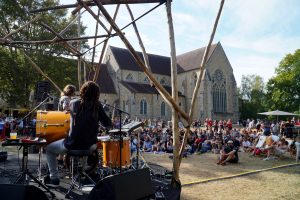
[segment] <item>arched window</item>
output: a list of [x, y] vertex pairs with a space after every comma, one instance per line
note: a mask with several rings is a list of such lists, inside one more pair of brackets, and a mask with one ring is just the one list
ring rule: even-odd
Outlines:
[[141, 100], [140, 105], [140, 114], [142, 115], [146, 115], [147, 113], [147, 104], [146, 100], [142, 99], [144, 100]]
[[194, 72], [191, 77], [190, 82], [191, 85], [194, 86], [196, 85], [197, 79], [197, 73]]
[[165, 110], [165, 102], [162, 102], [161, 105], [161, 116], [165, 116], [166, 111]]
[[181, 91], [184, 96], [185, 94], [185, 81], [183, 81], [181, 85]]
[[164, 79], [163, 77], [160, 81], [160, 84], [165, 85], [166, 83], [165, 77]]
[[149, 77], [145, 77], [144, 81], [145, 83], [149, 83], [150, 82], [148, 78]]
[[226, 87], [226, 83], [224, 79], [224, 76], [222, 71], [218, 69], [218, 70], [215, 71], [213, 78], [213, 86], [212, 90], [213, 102], [213, 111], [216, 112], [220, 112], [222, 113], [227, 112], [227, 100]]
[[133, 77], [132, 74], [128, 74], [126, 77], [126, 80], [129, 81], [133, 81]]

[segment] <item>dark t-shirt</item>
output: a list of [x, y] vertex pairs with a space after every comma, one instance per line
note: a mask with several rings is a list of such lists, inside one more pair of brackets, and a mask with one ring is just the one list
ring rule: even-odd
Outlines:
[[226, 154], [234, 150], [235, 150], [235, 154], [234, 152], [235, 158], [233, 159], [236, 163], [237, 162], [239, 158], [238, 157], [238, 153], [239, 147], [237, 146], [232, 145], [231, 147], [231, 145], [227, 145], [224, 149], [224, 150]]
[[92, 145], [97, 143], [97, 139], [99, 124], [99, 120], [103, 126], [107, 127], [111, 127], [112, 125], [111, 119], [106, 115], [100, 102], [98, 104], [98, 120], [93, 115], [93, 111], [91, 106], [86, 106], [82, 108], [80, 113], [78, 113], [80, 106], [80, 99], [75, 99], [70, 102], [70, 113], [71, 117], [70, 124], [70, 130], [68, 135], [64, 141], [64, 144], [67, 149], [72, 149], [76, 150], [87, 149]]

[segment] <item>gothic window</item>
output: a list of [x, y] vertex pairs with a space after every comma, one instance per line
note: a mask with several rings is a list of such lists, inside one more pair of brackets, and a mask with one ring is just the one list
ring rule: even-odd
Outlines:
[[145, 76], [144, 83], [149, 83], [150, 82], [147, 76], [146, 78]]
[[128, 74], [126, 77], [126, 80], [129, 81], [133, 81], [133, 77], [132, 74]]
[[193, 79], [194, 85], [195, 87], [197, 80], [197, 74], [195, 73], [193, 75]]
[[165, 116], [165, 102], [162, 102], [161, 105], [161, 116]]
[[213, 111], [216, 112], [220, 112], [222, 113], [227, 112], [227, 99], [226, 88], [226, 84], [224, 76], [222, 71], [218, 69], [218, 70], [215, 71], [213, 78], [213, 86], [212, 90], [213, 102]]
[[185, 82], [183, 81], [181, 85], [181, 90], [182, 94], [185, 94]]
[[166, 83], [165, 77], [164, 79], [163, 77], [160, 81], [160, 84], [165, 85]]
[[141, 100], [140, 105], [140, 114], [142, 115], [146, 115], [147, 113], [147, 104], [146, 100], [142, 99], [144, 100]]

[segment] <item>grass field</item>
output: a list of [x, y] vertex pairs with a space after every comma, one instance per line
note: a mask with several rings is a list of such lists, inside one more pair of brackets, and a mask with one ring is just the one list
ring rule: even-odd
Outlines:
[[[183, 159], [180, 170], [180, 178], [182, 185], [181, 199], [186, 200], [194, 199], [217, 200], [231, 200], [238, 199], [253, 200], [257, 199], [261, 200], [278, 199], [296, 200], [300, 199], [300, 165], [261, 172], [243, 176], [223, 180], [219, 180], [185, 186], [186, 183], [207, 179], [216, 178], [233, 175], [246, 172], [274, 167], [282, 165], [294, 163], [296, 161], [287, 156], [277, 160], [263, 161], [263, 157], [250, 157], [248, 153], [244, 153], [240, 152], [240, 163], [236, 164], [229, 164], [225, 166], [216, 165], [217, 159], [217, 154], [209, 153], [198, 155], [192, 155], [185, 159]], [[144, 157], [147, 162], [156, 163], [170, 170], [172, 169], [172, 160], [165, 154], [160, 155], [154, 154], [143, 154]]]

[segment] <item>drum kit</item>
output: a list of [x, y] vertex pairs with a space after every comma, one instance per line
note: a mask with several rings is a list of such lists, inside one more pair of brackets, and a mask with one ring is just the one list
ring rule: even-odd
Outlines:
[[[130, 145], [130, 140], [129, 133], [137, 129], [144, 124], [141, 122], [133, 122], [123, 126], [120, 133], [120, 129], [114, 129], [109, 131], [107, 135], [98, 136], [97, 139], [98, 139], [97, 148], [93, 156], [88, 157], [88, 165], [85, 172], [89, 173], [94, 172], [96, 168], [101, 168], [100, 171], [106, 170], [110, 171], [115, 171], [118, 173], [125, 169], [129, 169], [132, 167]], [[70, 125], [70, 114], [66, 112], [60, 111], [46, 111], [38, 110], [36, 116], [36, 137], [42, 138], [46, 140], [48, 144], [55, 141], [65, 138], [69, 131]], [[65, 159], [65, 164], [68, 169], [69, 167], [69, 159], [67, 155]]]

